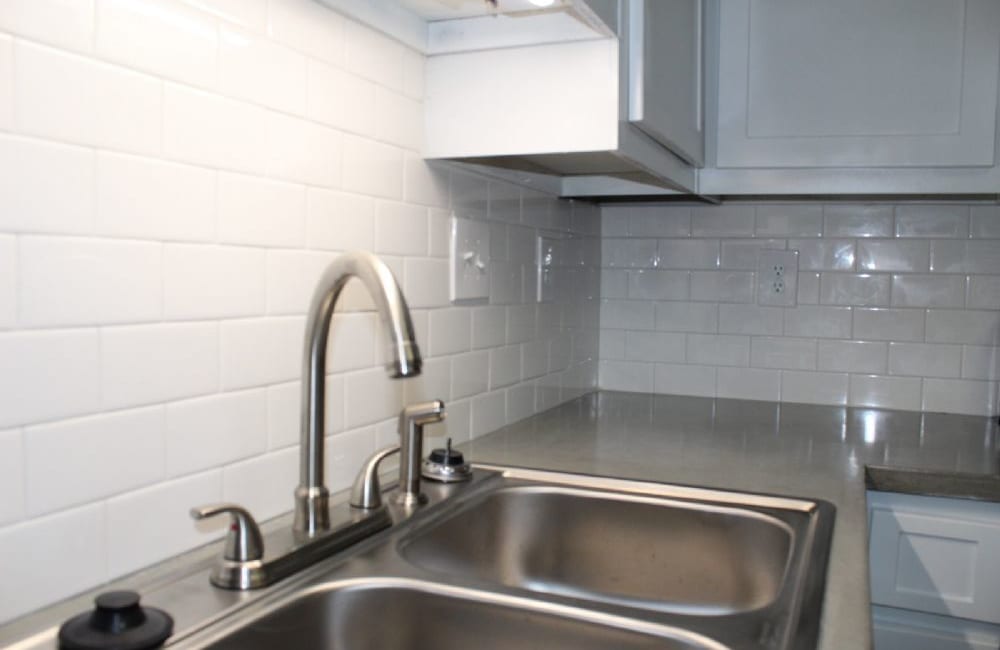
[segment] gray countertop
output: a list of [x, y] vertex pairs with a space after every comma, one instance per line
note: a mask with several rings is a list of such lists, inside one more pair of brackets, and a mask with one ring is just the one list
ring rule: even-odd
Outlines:
[[882, 410], [611, 392], [589, 394], [468, 443], [466, 456], [474, 462], [505, 464], [829, 500], [837, 508], [819, 649], [846, 650], [871, 648], [867, 544], [866, 488], [1000, 501], [996, 418]]

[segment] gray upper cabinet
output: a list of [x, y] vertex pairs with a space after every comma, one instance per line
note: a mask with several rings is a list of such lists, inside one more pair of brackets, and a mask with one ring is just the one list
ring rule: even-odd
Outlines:
[[997, 92], [1000, 43], [1000, 2], [993, 0], [725, 0], [720, 3], [717, 162], [718, 168], [989, 167], [996, 164]]
[[627, 38], [628, 78], [628, 121], [695, 167], [704, 165], [703, 97], [703, 0], [628, 0]]

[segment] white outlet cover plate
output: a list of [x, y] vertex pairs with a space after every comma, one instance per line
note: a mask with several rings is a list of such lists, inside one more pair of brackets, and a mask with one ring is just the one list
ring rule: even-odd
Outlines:
[[452, 216], [451, 224], [449, 276], [450, 301], [489, 299], [490, 276], [490, 251], [489, 228], [486, 222], [460, 218]]
[[797, 301], [798, 251], [760, 249], [758, 256], [757, 281], [757, 301], [759, 305], [778, 306], [795, 306]]

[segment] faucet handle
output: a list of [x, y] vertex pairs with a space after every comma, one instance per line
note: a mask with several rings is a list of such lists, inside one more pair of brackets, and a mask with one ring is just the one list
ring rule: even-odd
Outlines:
[[378, 474], [378, 469], [381, 462], [388, 457], [400, 451], [400, 444], [394, 444], [376, 452], [367, 460], [356, 478], [352, 489], [350, 501], [351, 507], [369, 510], [382, 506], [381, 495], [381, 489]]
[[259, 560], [263, 557], [263, 540], [258, 526], [252, 515], [245, 509], [238, 505], [230, 503], [218, 503], [192, 508], [190, 514], [195, 521], [227, 513], [231, 515], [231, 525], [227, 535], [223, 559], [236, 562], [245, 562]]

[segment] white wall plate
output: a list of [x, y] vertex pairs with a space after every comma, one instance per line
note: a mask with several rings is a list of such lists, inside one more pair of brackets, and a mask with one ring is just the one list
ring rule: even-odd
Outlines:
[[489, 298], [490, 243], [489, 238], [489, 228], [486, 222], [464, 219], [452, 216], [451, 223], [449, 280], [451, 301]]

